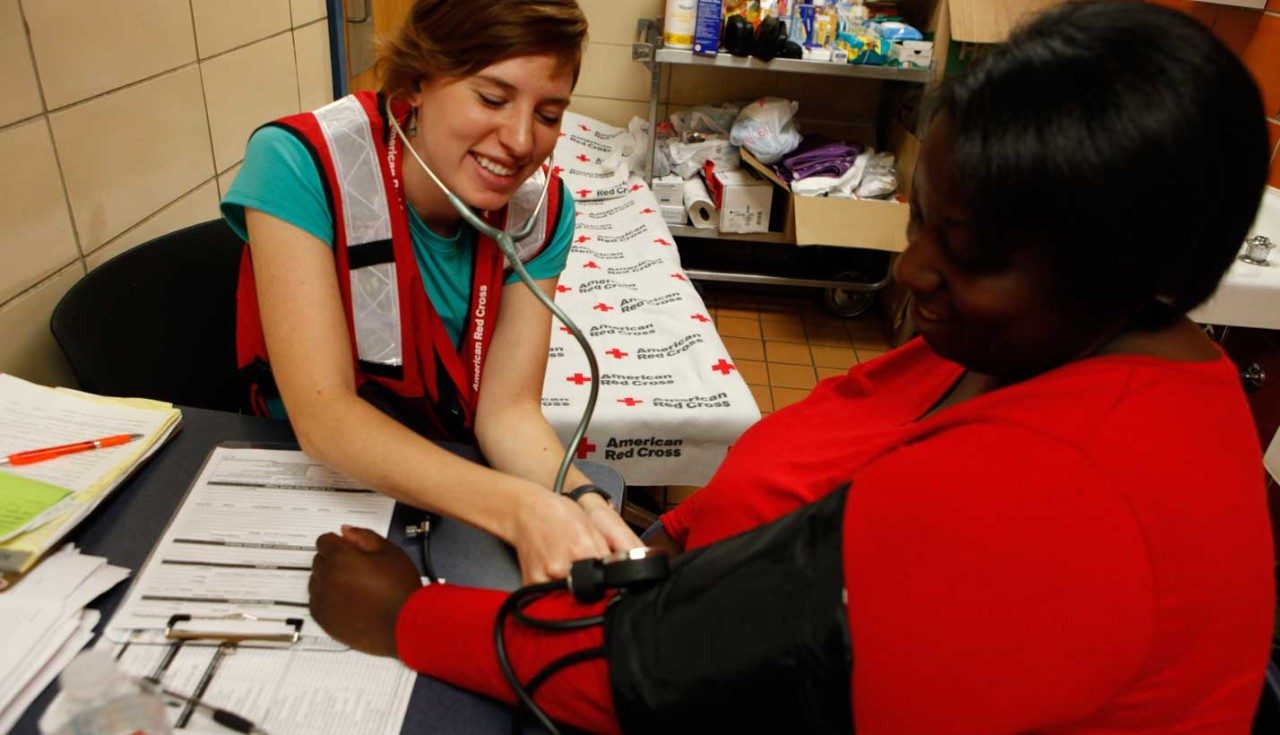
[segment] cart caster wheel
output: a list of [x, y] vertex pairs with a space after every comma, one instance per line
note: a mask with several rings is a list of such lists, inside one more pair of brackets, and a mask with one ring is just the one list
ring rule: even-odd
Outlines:
[[[866, 312], [874, 303], [875, 293], [870, 291], [855, 291], [840, 287], [832, 287], [825, 290], [823, 297], [823, 306], [829, 313], [840, 318], [849, 319], [859, 316]], [[856, 272], [843, 272], [836, 277], [840, 280], [863, 280], [863, 274]]]

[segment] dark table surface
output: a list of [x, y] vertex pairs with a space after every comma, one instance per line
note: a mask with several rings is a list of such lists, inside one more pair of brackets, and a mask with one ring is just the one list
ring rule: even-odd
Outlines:
[[[295, 448], [293, 432], [286, 422], [194, 408], [183, 408], [182, 429], [143, 466], [140, 471], [109, 496], [66, 540], [76, 543], [85, 554], [105, 556], [110, 563], [138, 572], [210, 452], [220, 443], [233, 441], [278, 444]], [[513, 552], [496, 538], [461, 522], [445, 519], [433, 525], [431, 551], [436, 573], [450, 583], [513, 590], [521, 580]], [[510, 733], [511, 713], [506, 706], [425, 676], [418, 676], [401, 733]], [[405, 539], [404, 528], [420, 519], [420, 511], [397, 504], [389, 536], [410, 551], [415, 564], [420, 564], [418, 545]], [[20, 735], [37, 734], [37, 720], [51, 701], [56, 686], [50, 686], [36, 699], [11, 732]], [[126, 580], [91, 604], [103, 614], [98, 630], [104, 629], [129, 586]], [[622, 488], [621, 476], [599, 464], [581, 467], [597, 483], [612, 490]], [[450, 446], [453, 451], [475, 459], [478, 455], [468, 447]]]

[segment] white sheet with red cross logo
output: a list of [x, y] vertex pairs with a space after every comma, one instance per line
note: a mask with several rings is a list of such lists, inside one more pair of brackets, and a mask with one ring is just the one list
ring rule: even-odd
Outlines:
[[[709, 479], [731, 445], [743, 431], [761, 417], [754, 398], [732, 362], [704, 303], [681, 268], [678, 251], [649, 188], [638, 178], [627, 180], [624, 157], [635, 144], [628, 132], [573, 113], [567, 113], [554, 162], [575, 198], [576, 226], [573, 245], [559, 283], [556, 301], [587, 335], [601, 370], [599, 398], [593, 418], [576, 456], [606, 463], [621, 473], [629, 485], [702, 485]], [[586, 403], [591, 379], [587, 360], [572, 334], [555, 322], [543, 392], [543, 411], [563, 442], [569, 441]]]

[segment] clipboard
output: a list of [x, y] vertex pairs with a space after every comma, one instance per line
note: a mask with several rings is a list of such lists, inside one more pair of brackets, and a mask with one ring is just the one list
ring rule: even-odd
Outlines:
[[[195, 513], [205, 512], [212, 493], [284, 495], [307, 491], [294, 505], [304, 508], [316, 503], [315, 522], [332, 521], [331, 531], [346, 521], [369, 526], [368, 517], [344, 518], [353, 504], [374, 509], [381, 519], [383, 533], [389, 530], [395, 500], [368, 489], [302, 454], [294, 443], [220, 442], [205, 458], [111, 620], [103, 629], [103, 638], [113, 644], [173, 646], [176, 639], [184, 645], [213, 646], [273, 647], [300, 650], [343, 651], [348, 647], [330, 638], [309, 616], [305, 586], [317, 533], [299, 533], [266, 519], [257, 525], [251, 514], [242, 514], [246, 527], [212, 539], [182, 539], [178, 533], [200, 523]], [[215, 576], [224, 589], [231, 589], [244, 577], [246, 588], [252, 588], [255, 580], [281, 578], [291, 579], [292, 596], [242, 597], [224, 593], [203, 594], [199, 586]], [[214, 463], [241, 463], [246, 468], [225, 471]], [[265, 465], [264, 475], [254, 480], [254, 462]], [[180, 548], [180, 558], [161, 557]], [[237, 532], [252, 541], [235, 541]], [[167, 592], [174, 587], [184, 590], [179, 595]], [[183, 573], [190, 572], [190, 582], [183, 582]], [[166, 594], [150, 594], [160, 587]], [[287, 541], [272, 543], [287, 534]]]

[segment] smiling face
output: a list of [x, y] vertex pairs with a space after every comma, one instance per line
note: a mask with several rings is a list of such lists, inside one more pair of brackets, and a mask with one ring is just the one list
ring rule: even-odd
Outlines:
[[[501, 209], [520, 185], [549, 157], [558, 139], [563, 114], [573, 87], [573, 69], [550, 54], [515, 57], [494, 63], [471, 76], [429, 79], [420, 84], [419, 91], [408, 100], [418, 109], [419, 129], [413, 144], [431, 168], [455, 194], [476, 209], [490, 211]], [[446, 216], [452, 209], [441, 199], [444, 209], [435, 214]]]
[[1044, 249], [1029, 243], [986, 243], [979, 240], [951, 166], [951, 135], [948, 117], [944, 113], [933, 120], [925, 140], [913, 184], [907, 251], [900, 256], [894, 274], [913, 293], [912, 315], [919, 333], [936, 353], [979, 373], [1014, 379], [1040, 373], [1091, 352], [1124, 320], [1120, 315], [1088, 315], [1069, 294], [1071, 286], [1054, 273]]

